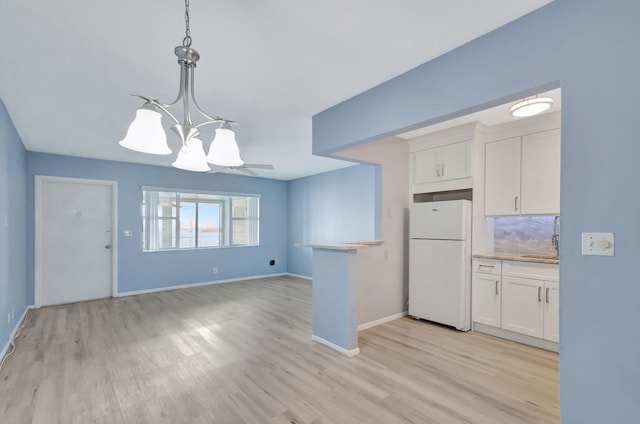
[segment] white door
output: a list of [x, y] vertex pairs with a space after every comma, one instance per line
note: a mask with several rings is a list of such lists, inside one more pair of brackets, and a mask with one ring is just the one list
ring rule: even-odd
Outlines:
[[472, 280], [472, 309], [473, 321], [475, 322], [500, 328], [501, 326], [501, 276], [497, 275], [477, 273], [473, 273]]
[[543, 281], [516, 277], [510, 277], [502, 276], [502, 328], [506, 330], [512, 331], [528, 335], [534, 337], [543, 338]]
[[510, 215], [520, 215], [521, 146], [521, 141], [520, 137], [510, 139], [486, 144], [485, 173], [485, 215], [491, 216]]
[[36, 283], [35, 300], [36, 306], [62, 304], [108, 297], [113, 293], [113, 243], [112, 238], [115, 183], [109, 182], [37, 176], [36, 181]]
[[467, 269], [464, 241], [440, 240], [418, 240], [410, 239], [409, 315], [416, 317], [452, 326], [462, 330], [468, 330], [470, 326], [470, 317], [467, 312], [469, 305], [469, 277]]

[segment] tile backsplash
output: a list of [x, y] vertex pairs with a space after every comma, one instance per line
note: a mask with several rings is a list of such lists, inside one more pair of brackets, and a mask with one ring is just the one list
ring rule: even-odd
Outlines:
[[[551, 241], [553, 233], [554, 216], [529, 216], [527, 217], [510, 217], [494, 218], [494, 253], [498, 254], [537, 255], [555, 255], [556, 253]], [[559, 223], [556, 231], [559, 231]]]

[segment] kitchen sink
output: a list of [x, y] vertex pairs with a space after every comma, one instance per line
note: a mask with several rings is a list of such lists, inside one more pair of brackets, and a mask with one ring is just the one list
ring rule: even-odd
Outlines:
[[558, 256], [548, 255], [522, 255], [523, 258], [542, 259], [557, 260], [558, 258]]

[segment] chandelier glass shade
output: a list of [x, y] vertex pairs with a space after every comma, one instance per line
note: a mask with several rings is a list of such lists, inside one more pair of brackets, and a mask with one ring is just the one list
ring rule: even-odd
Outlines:
[[528, 117], [533, 116], [546, 111], [550, 109], [555, 101], [549, 97], [534, 97], [536, 98], [526, 99], [513, 105], [510, 110], [510, 114], [514, 117]]
[[163, 155], [167, 155], [172, 153], [167, 144], [167, 138], [161, 122], [161, 114], [149, 107], [144, 106], [136, 110], [136, 116], [134, 120], [131, 124], [124, 139], [118, 143], [122, 146], [132, 150], [150, 154]]
[[171, 165], [177, 168], [188, 171], [201, 172], [205, 172], [210, 171], [204, 150], [202, 140], [193, 137], [179, 150], [176, 161], [174, 161]]
[[[122, 147], [144, 153], [160, 155], [173, 154], [167, 143], [167, 138], [161, 120], [163, 114], [173, 122], [171, 129], [179, 138], [182, 145], [172, 166], [180, 169], [197, 172], [206, 172], [211, 170], [208, 163], [223, 166], [242, 166], [245, 162], [241, 159], [234, 132], [231, 127], [235, 122], [218, 116], [214, 117], [207, 114], [199, 106], [195, 98], [194, 81], [194, 71], [200, 56], [198, 52], [191, 48], [191, 40], [189, 24], [189, 0], [185, 0], [185, 12], [186, 34], [182, 45], [174, 49], [180, 68], [180, 81], [179, 92], [176, 100], [168, 104], [141, 95], [133, 94], [146, 102], [136, 112], [135, 118], [129, 127], [126, 136], [119, 143]], [[220, 125], [210, 146], [209, 153], [205, 154], [202, 140], [197, 138], [200, 134], [199, 128], [212, 124]], [[193, 123], [190, 109], [191, 105], [205, 120], [197, 124]], [[183, 117], [180, 121], [169, 109], [179, 104], [183, 107]]]
[[239, 149], [235, 139], [235, 134], [231, 129], [229, 125], [225, 123], [219, 128], [215, 130], [216, 134], [214, 139], [211, 144], [209, 152], [206, 158], [206, 161], [212, 164], [225, 167], [237, 167], [243, 165], [244, 163], [240, 156]]

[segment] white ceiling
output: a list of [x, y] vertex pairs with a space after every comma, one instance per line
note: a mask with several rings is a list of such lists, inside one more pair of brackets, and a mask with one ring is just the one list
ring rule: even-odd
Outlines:
[[[192, 47], [200, 52], [201, 59], [195, 73], [197, 100], [206, 112], [238, 121], [237, 136], [243, 159], [250, 163], [273, 163], [275, 171], [258, 170], [263, 177], [287, 180], [347, 166], [351, 163], [311, 155], [311, 116], [438, 56], [550, 2], [546, 0], [352, 0], [348, 1], [260, 0], [191, 0]], [[139, 93], [168, 103], [177, 95], [179, 69], [172, 49], [184, 38], [183, 2], [176, 0], [102, 1], [1, 0], [0, 11], [0, 94], [28, 150], [94, 158], [169, 166], [175, 157], [146, 155], [123, 149], [117, 143], [124, 135], [140, 102], [128, 94]], [[169, 132], [170, 147], [177, 152], [176, 136]], [[211, 140], [212, 129], [202, 139]]]
[[[457, 126], [476, 121], [480, 122], [486, 126], [492, 126], [526, 118], [515, 118], [510, 115], [510, 110], [513, 105], [522, 100], [507, 103], [494, 107], [446, 121], [435, 124], [398, 135], [396, 136], [405, 139], [411, 139], [423, 135], [432, 133]], [[542, 114], [556, 112], [561, 110], [561, 89], [559, 88], [554, 90], [538, 93], [537, 97], [549, 97], [553, 99], [553, 106], [548, 110]]]

